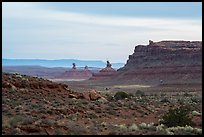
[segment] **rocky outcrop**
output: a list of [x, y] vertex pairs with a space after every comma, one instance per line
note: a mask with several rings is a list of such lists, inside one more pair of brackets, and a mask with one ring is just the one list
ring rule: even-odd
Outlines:
[[77, 69], [75, 63], [73, 63], [73, 65], [72, 69], [69, 70], [64, 72], [61, 76], [55, 78], [64, 79], [90, 79], [88, 78], [92, 77], [92, 73], [88, 68], [88, 66], [85, 66], [84, 70]]
[[110, 66], [112, 66], [108, 60], [107, 63], [106, 67], [100, 70], [99, 73], [93, 73], [93, 76], [89, 79], [94, 80], [96, 80], [108, 78], [111, 76], [114, 76], [112, 75], [116, 74], [117, 71]]
[[88, 91], [81, 93], [83, 94], [83, 98], [87, 100], [98, 100], [99, 99], [105, 101], [103, 102], [107, 102], [108, 101], [95, 90], [90, 90], [92, 91]]
[[134, 79], [142, 81], [158, 80], [156, 81], [165, 80], [163, 81], [175, 80], [179, 81], [186, 80], [190, 81], [192, 80], [201, 81], [202, 67], [202, 41], [166, 41], [154, 42], [150, 40], [148, 45], [140, 45], [136, 46], [132, 55], [129, 55], [127, 62], [124, 67], [119, 69], [116, 75], [122, 79]]
[[22, 93], [26, 92], [30, 91], [29, 92], [38, 94], [39, 91], [42, 96], [49, 94], [47, 93], [55, 92], [59, 95], [61, 95], [64, 97], [79, 99], [85, 99], [91, 101], [99, 100], [107, 101], [100, 93], [95, 90], [85, 91], [83, 93], [74, 91], [69, 88], [66, 84], [61, 84], [50, 81], [45, 79], [34, 77], [32, 77], [24, 75], [16, 74], [2, 73], [2, 92], [10, 92], [8, 91]]

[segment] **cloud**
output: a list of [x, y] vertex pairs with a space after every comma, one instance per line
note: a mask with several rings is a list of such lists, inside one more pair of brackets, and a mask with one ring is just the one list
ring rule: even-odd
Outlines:
[[202, 40], [202, 19], [189, 19], [167, 18], [154, 18], [117, 16], [117, 17], [106, 15], [99, 15], [69, 12], [70, 11], [58, 11], [50, 9], [44, 9], [35, 3], [3, 3], [2, 9], [3, 13], [3, 57], [24, 58], [43, 58], [48, 59], [67, 58], [90, 59], [95, 59], [106, 60], [107, 56], [113, 62], [119, 61], [126, 62], [128, 55], [132, 53], [136, 44], [147, 44], [149, 39], [156, 41], [169, 39], [194, 40]]
[[60, 11], [39, 9], [34, 6], [32, 8], [31, 4], [21, 4], [15, 3], [14, 5], [10, 6], [7, 7], [9, 8], [2, 8], [5, 12], [5, 16], [15, 18], [22, 19], [26, 18], [27, 19], [35, 20], [58, 21], [65, 22], [82, 23], [92, 25], [102, 25], [114, 27], [142, 27], [147, 28], [166, 29], [183, 30], [184, 28], [189, 30], [190, 29], [200, 29], [202, 22], [201, 20], [181, 19], [175, 18], [177, 19], [171, 18], [155, 18], [133, 17], [126, 17], [124, 16], [118, 17], [99, 15], [99, 16], [88, 14], [70, 12]]

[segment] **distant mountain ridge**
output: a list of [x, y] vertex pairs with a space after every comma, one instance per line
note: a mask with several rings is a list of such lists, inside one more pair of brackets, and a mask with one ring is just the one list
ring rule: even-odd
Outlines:
[[[72, 63], [75, 63], [76, 65], [76, 67], [85, 67], [87, 65], [89, 67], [105, 68], [103, 67], [106, 66], [106, 63], [102, 61], [98, 60], [86, 60], [68, 59], [51, 60], [39, 59], [2, 59], [2, 66], [34, 66], [52, 67], [72, 67]], [[113, 68], [117, 68], [117, 69], [124, 66], [125, 63], [112, 63]]]

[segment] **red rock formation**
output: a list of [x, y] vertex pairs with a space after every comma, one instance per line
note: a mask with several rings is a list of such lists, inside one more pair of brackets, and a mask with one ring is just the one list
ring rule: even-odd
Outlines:
[[93, 73], [93, 75], [90, 79], [94, 80], [103, 79], [107, 78], [115, 74], [116, 74], [117, 71], [111, 67], [111, 65], [109, 61], [107, 61], [107, 66], [101, 70], [100, 69], [99, 73]]
[[[30, 92], [34, 94], [38, 94], [38, 92], [44, 96], [48, 94], [50, 92], [55, 92], [58, 94], [56, 95], [61, 95], [64, 97], [80, 99], [85, 99], [90, 101], [94, 100], [98, 100], [100, 99], [104, 101], [104, 102], [108, 102], [107, 101], [100, 93], [93, 89], [93, 90], [82, 92], [84, 93], [74, 91], [70, 89], [69, 88], [67, 85], [63, 84], [56, 83], [45, 79], [28, 76], [24, 76], [17, 74], [2, 73], [2, 92], [14, 91], [20, 93], [23, 91], [24, 94]], [[26, 87], [25, 85], [25, 80], [27, 83]]]
[[74, 69], [76, 70], [70, 69], [72, 70], [66, 71], [66, 72], [62, 74], [63, 75], [59, 77], [61, 78], [68, 79], [88, 79], [92, 76], [92, 72], [89, 70], [78, 70]]
[[149, 45], [140, 45], [136, 46], [133, 54], [129, 55], [129, 59], [124, 67], [119, 69], [117, 73], [117, 76], [124, 80], [129, 80], [134, 79], [140, 81], [160, 81], [161, 79], [165, 82], [169, 80], [173, 80], [185, 82], [197, 81], [201, 82], [202, 68], [202, 41], [163, 41], [157, 42], [149, 41]]
[[83, 94], [83, 98], [87, 100], [97, 100], [101, 98], [105, 100], [107, 100], [99, 94], [96, 90], [90, 90], [92, 91], [88, 91], [81, 93]]
[[56, 78], [65, 79], [90, 79], [88, 78], [92, 77], [92, 73], [88, 68], [86, 65], [84, 70], [78, 70], [73, 62], [73, 68], [70, 70], [66, 71], [59, 77]]

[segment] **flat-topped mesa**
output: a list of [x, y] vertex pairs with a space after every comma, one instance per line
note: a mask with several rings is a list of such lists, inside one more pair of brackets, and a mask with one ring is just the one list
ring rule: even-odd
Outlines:
[[165, 41], [155, 42], [151, 41], [150, 40], [149, 45], [139, 45], [135, 47], [133, 55], [129, 55], [129, 58], [125, 66], [125, 67], [130, 66], [135, 66], [137, 67], [150, 66], [171, 65], [197, 65], [201, 65], [202, 59], [202, 42], [200, 41], [191, 41], [193, 42], [187, 41]]
[[200, 41], [181, 41], [183, 40], [177, 41], [164, 41], [154, 42], [150, 40], [149, 41], [149, 45], [147, 46], [157, 46], [163, 48], [173, 48], [171, 49], [176, 48], [174, 49], [182, 48], [180, 49], [185, 48], [190, 48], [188, 49], [197, 48], [202, 48], [202, 42]]
[[[136, 78], [136, 74], [138, 79], [139, 79], [139, 75], [143, 76], [147, 78], [151, 75], [153, 78], [153, 76], [157, 77], [159, 75], [163, 77], [180, 76], [182, 77], [200, 79], [200, 75], [202, 74], [202, 41], [164, 41], [154, 42], [150, 40], [148, 45], [139, 45], [135, 46], [134, 52], [131, 56], [130, 54], [125, 66], [117, 70], [117, 74], [120, 74], [124, 72], [123, 76], [128, 75], [128, 78], [133, 77], [131, 78]], [[123, 78], [125, 77], [120, 76]]]

